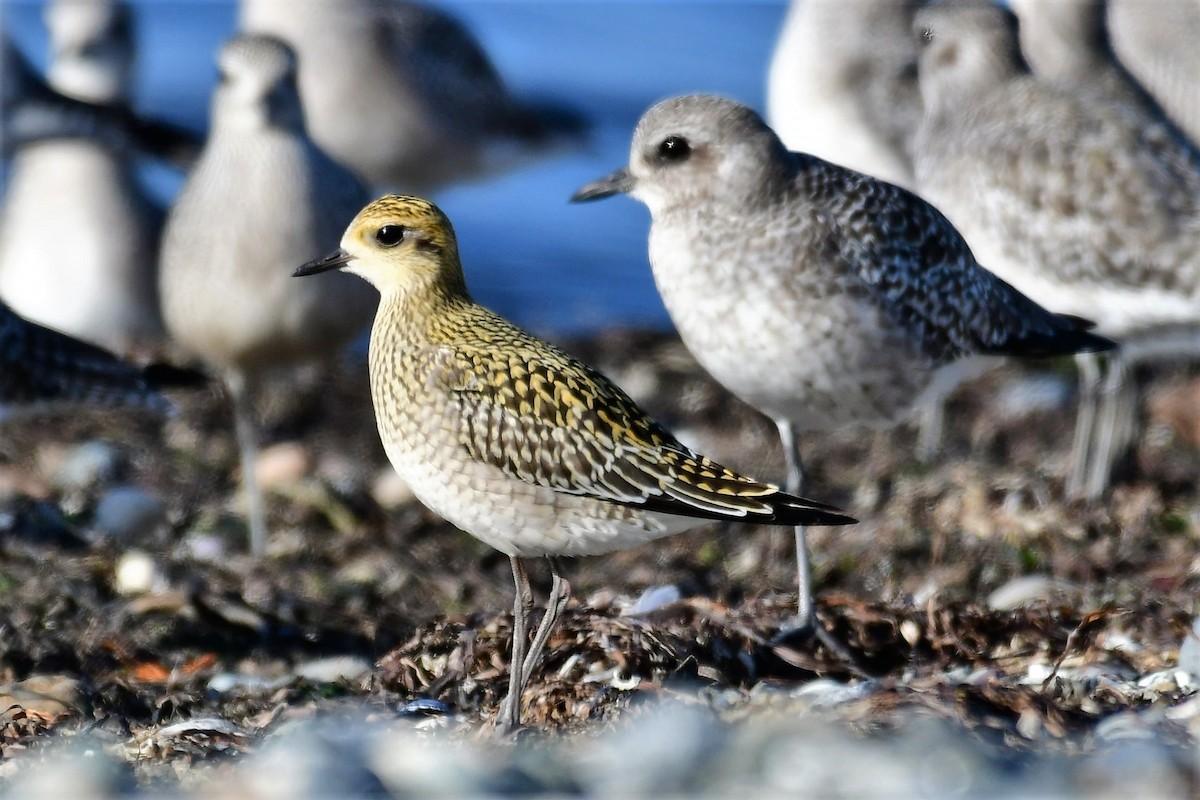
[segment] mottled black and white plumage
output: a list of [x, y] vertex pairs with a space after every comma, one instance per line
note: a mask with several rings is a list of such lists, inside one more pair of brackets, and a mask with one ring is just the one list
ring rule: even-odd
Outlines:
[[[789, 457], [789, 491], [801, 491], [802, 477], [795, 433], [863, 425], [888, 425], [904, 417], [949, 364], [974, 355], [1050, 355], [1111, 347], [1111, 342], [1088, 333], [1083, 321], [1050, 313], [983, 268], [958, 232], [937, 210], [910, 192], [808, 155], [790, 153], [754, 111], [731, 100], [703, 95], [669, 99], [645, 112], [634, 135], [628, 167], [579, 191], [580, 201], [626, 191], [651, 209], [650, 258], [658, 288], [681, 336], [701, 364], [728, 388], [777, 422]], [[803, 538], [798, 543], [801, 577], [801, 623], [812, 618]]]
[[27, 410], [83, 405], [142, 407], [160, 413], [169, 410], [169, 403], [152, 388], [144, 370], [120, 360], [107, 351], [28, 321], [0, 301], [0, 419]]

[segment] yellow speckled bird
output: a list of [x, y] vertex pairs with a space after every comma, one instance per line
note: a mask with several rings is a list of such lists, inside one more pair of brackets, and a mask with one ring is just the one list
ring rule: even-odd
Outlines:
[[[423, 503], [465, 531], [510, 556], [516, 589], [509, 694], [500, 711], [499, 724], [507, 730], [519, 725], [521, 695], [570, 593], [558, 557], [600, 554], [634, 546], [695, 526], [702, 519], [725, 519], [784, 525], [845, 524], [855, 521], [833, 509], [738, 474], [688, 449], [642, 411], [625, 393], [598, 372], [475, 303], [467, 292], [454, 233], [448, 218], [433, 204], [415, 197], [386, 196], [366, 206], [350, 224], [336, 253], [298, 268], [297, 277], [341, 268], [365, 278], [382, 294], [370, 342], [371, 387], [379, 433], [391, 463]], [[547, 556], [554, 576], [547, 611], [526, 653], [525, 643], [533, 600], [522, 557]]]

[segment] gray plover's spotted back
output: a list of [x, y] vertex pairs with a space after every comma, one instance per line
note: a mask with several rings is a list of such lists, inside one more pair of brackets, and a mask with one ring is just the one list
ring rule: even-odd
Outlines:
[[168, 402], [153, 390], [143, 370], [120, 360], [106, 351], [22, 318], [0, 301], [0, 420], [27, 410], [83, 405], [143, 407], [156, 412], [169, 410]]
[[[81, 136], [75, 121], [59, 138], [26, 136], [15, 156], [0, 218], [0, 293], [15, 310], [31, 319], [118, 352], [159, 341], [162, 333], [155, 287], [155, 266], [159, 215], [137, 181], [131, 150], [112, 147], [114, 141]], [[46, 6], [52, 49], [50, 77], [55, 90], [93, 103], [127, 106], [128, 76], [134, 55], [128, 8], [115, 3], [59, 0]]]
[[531, 106], [513, 97], [476, 40], [457, 20], [430, 6], [397, 0], [241, 0], [240, 23], [243, 30], [277, 35], [293, 46], [300, 60], [299, 83], [311, 135], [326, 151], [374, 185], [409, 191], [424, 191], [504, 166], [504, 162], [581, 136], [583, 121], [566, 109]]
[[1094, 425], [1096, 381], [1087, 370], [1069, 490], [1096, 498], [1107, 485], [1119, 423], [1125, 364], [1139, 358], [1138, 349], [1177, 349], [1192, 339], [1200, 314], [1200, 164], [1193, 149], [1157, 117], [1139, 112], [1127, 103], [1043, 81], [1026, 71], [1008, 13], [987, 3], [930, 5], [919, 13], [917, 27], [926, 32], [919, 74], [927, 112], [915, 144], [919, 190], [958, 226], [982, 262], [1006, 280], [1054, 310], [1094, 318], [1102, 334], [1121, 338], [1125, 347], [1111, 370], [1101, 424]]
[[369, 287], [348, 276], [330, 275], [307, 283], [289, 280], [293, 266], [319, 254], [367, 199], [365, 190], [351, 173], [324, 154], [308, 139], [295, 80], [295, 59], [287, 45], [272, 37], [243, 35], [225, 44], [218, 59], [222, 80], [214, 95], [210, 138], [170, 212], [164, 233], [159, 279], [164, 319], [174, 340], [221, 372], [232, 396], [246, 494], [249, 502], [252, 549], [257, 554], [264, 552], [266, 532], [265, 512], [254, 479], [256, 441], [249, 384], [270, 368], [333, 356], [367, 325], [375, 296]]
[[767, 89], [767, 120], [786, 146], [906, 187], [913, 185], [910, 145], [922, 115], [916, 76], [917, 45], [910, 33], [917, 0], [792, 0], [776, 45], [769, 70]]
[[[945, 366], [978, 355], [1050, 355], [1110, 347], [1111, 343], [1087, 333], [1081, 321], [1048, 312], [978, 265], [958, 232], [937, 210], [906, 190], [802, 153], [790, 153], [753, 110], [724, 98], [699, 95], [666, 100], [648, 110], [636, 127], [628, 167], [581, 189], [574, 199], [587, 200], [624, 191], [647, 205], [652, 215], [649, 252], [656, 283], [683, 340], [702, 365], [727, 388], [771, 417], [779, 428], [788, 465], [788, 490], [800, 491], [803, 477], [797, 434], [860, 425], [886, 426], [905, 416]], [[803, 529], [796, 530], [801, 604], [797, 627], [808, 627], [814, 619]]]
[[1187, 134], [1194, 144], [1200, 145], [1200, 23], [1200, 3], [1195, 0], [1157, 0], [1151, 3], [1140, 0], [1109, 0], [1106, 4], [1109, 38], [1118, 57], [1124, 66], [1155, 99], [1176, 125]]
[[[474, 303], [467, 293], [452, 226], [438, 207], [414, 197], [386, 196], [365, 207], [346, 229], [338, 252], [297, 269], [299, 276], [341, 268], [370, 280], [381, 296], [370, 344], [371, 390], [380, 436], [391, 463], [422, 502], [460, 528], [511, 557], [516, 590], [509, 692], [498, 719], [507, 730], [519, 725], [522, 692], [570, 593], [559, 562], [562, 556], [594, 555], [633, 547], [692, 527], [705, 519], [729, 519], [768, 524], [845, 524], [854, 521], [829, 508], [735, 473], [687, 449], [598, 372]], [[526, 633], [532, 602], [524, 558], [548, 557], [554, 579], [546, 614], [526, 652]]]

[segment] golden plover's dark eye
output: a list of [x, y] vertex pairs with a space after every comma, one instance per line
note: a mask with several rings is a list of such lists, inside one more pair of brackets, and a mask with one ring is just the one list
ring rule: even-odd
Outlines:
[[396, 225], [385, 225], [378, 230], [375, 235], [376, 240], [381, 246], [390, 248], [399, 244], [404, 239], [404, 227]]
[[691, 152], [691, 148], [686, 138], [676, 135], [671, 135], [664, 139], [658, 146], [658, 154], [659, 158], [665, 161], [681, 161], [687, 158]]

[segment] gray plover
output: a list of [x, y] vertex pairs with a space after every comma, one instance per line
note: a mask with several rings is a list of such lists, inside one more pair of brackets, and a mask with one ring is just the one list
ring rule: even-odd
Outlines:
[[0, 420], [30, 410], [78, 405], [128, 406], [163, 412], [169, 409], [167, 401], [152, 389], [144, 371], [99, 348], [24, 319], [5, 304], [0, 301]]
[[1122, 64], [1155, 99], [1177, 126], [1188, 135], [1193, 143], [1200, 145], [1200, 30], [1200, 3], [1195, 0], [1107, 0], [1107, 26], [1111, 43]]
[[512, 96], [475, 38], [458, 21], [439, 10], [421, 4], [394, 0], [241, 0], [240, 23], [243, 30], [277, 35], [293, 46], [300, 60], [299, 82], [311, 136], [326, 151], [374, 185], [421, 192], [492, 169], [522, 153], [531, 153], [568, 138], [577, 138], [583, 129], [579, 117], [562, 109], [528, 106]]
[[[860, 425], [888, 426], [904, 416], [948, 364], [974, 355], [1051, 355], [1112, 346], [1087, 332], [1082, 321], [1049, 313], [980, 266], [955, 228], [934, 208], [906, 190], [785, 147], [752, 109], [727, 99], [696, 94], [662, 101], [644, 114], [634, 133], [628, 166], [579, 190], [573, 199], [588, 200], [625, 192], [646, 204], [652, 216], [648, 253], [657, 285], [681, 337], [703, 367], [731, 391], [772, 418], [779, 430], [788, 466], [787, 490], [799, 493], [804, 484], [797, 434]], [[814, 619], [803, 528], [796, 529], [800, 598], [796, 628], [808, 628]]]
[[254, 476], [256, 445], [250, 383], [267, 369], [334, 355], [367, 325], [375, 297], [369, 287], [347, 275], [330, 275], [308, 283], [289, 280], [293, 266], [314, 257], [340, 233], [341, 224], [363, 205], [367, 193], [351, 172], [329, 158], [309, 140], [295, 83], [295, 60], [289, 46], [269, 35], [236, 36], [221, 49], [218, 60], [222, 81], [214, 93], [209, 141], [169, 213], [163, 239], [160, 284], [163, 312], [168, 331], [179, 344], [220, 371], [231, 394], [242, 463], [242, 478], [248, 500], [252, 549], [256, 555], [265, 551], [266, 516]]
[[919, 13], [917, 25], [926, 34], [919, 75], [927, 113], [916, 141], [916, 165], [919, 190], [957, 225], [979, 257], [1000, 276], [1054, 310], [1094, 318], [1101, 333], [1123, 339], [1123, 354], [1112, 359], [1098, 425], [1094, 419], [1099, 376], [1084, 362], [1084, 390], [1068, 492], [1096, 498], [1107, 485], [1113, 457], [1129, 392], [1124, 377], [1128, 364], [1159, 350], [1195, 349], [1195, 324], [1200, 321], [1200, 171], [1194, 151], [1169, 126], [1123, 102], [1040, 80], [1024, 68], [1010, 14], [983, 2], [928, 6]]
[[[598, 372], [473, 302], [467, 291], [454, 232], [447, 217], [433, 204], [413, 197], [385, 196], [363, 209], [345, 231], [339, 251], [297, 269], [298, 277], [340, 268], [361, 276], [379, 289], [381, 298], [370, 342], [371, 389], [379, 433], [389, 460], [422, 502], [460, 528], [510, 557], [516, 588], [509, 693], [498, 718], [506, 730], [519, 725], [522, 693], [570, 593], [559, 560], [565, 556], [597, 555], [633, 547], [687, 529], [706, 519], [731, 519], [768, 524], [846, 524], [854, 521], [829, 507], [784, 492], [731, 471], [688, 449], [647, 416], [628, 396]], [[524, 558], [547, 557], [554, 579], [546, 613], [527, 652], [525, 642], [532, 600]]]
[[[14, 156], [7, 191], [0, 214], [0, 294], [16, 311], [35, 321], [120, 353], [159, 341], [162, 333], [155, 288], [155, 268], [159, 215], [136, 179], [132, 152], [86, 136], [71, 135], [25, 142]], [[58, 91], [93, 103], [126, 103], [127, 78], [133, 55], [128, 8], [110, 3], [60, 0], [46, 7], [52, 42], [51, 81]]]
[[922, 113], [916, 77], [917, 44], [910, 33], [917, 0], [792, 0], [772, 56], [767, 85], [767, 121], [790, 150], [805, 152], [901, 186], [911, 187], [914, 181], [909, 149]]

